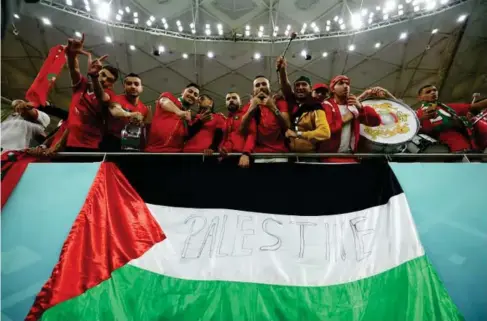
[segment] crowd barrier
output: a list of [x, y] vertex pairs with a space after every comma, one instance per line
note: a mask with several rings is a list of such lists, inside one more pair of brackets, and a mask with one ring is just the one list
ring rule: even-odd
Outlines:
[[[427, 161], [439, 161], [437, 162], [450, 161], [477, 162], [480, 161], [487, 162], [487, 154], [481, 153], [441, 153], [419, 154], [397, 154], [375, 153], [358, 153], [354, 154], [338, 153], [255, 153], [251, 155], [256, 158], [293, 158], [299, 160], [299, 158], [335, 158], [355, 158], [359, 160], [372, 159], [383, 159], [389, 161], [408, 162], [412, 161], [416, 162]], [[58, 157], [101, 157], [104, 159], [114, 157], [122, 157], [145, 156], [149, 157], [160, 156], [179, 156], [184, 157], [188, 156], [195, 157], [221, 157], [217, 152], [209, 156], [202, 153], [156, 153], [134, 152], [114, 152], [110, 153], [96, 152], [61, 152], [55, 155]], [[228, 153], [227, 156], [232, 157], [241, 156], [241, 153]]]

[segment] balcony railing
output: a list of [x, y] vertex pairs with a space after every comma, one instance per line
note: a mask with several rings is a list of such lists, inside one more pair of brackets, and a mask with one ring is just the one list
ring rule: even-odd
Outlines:
[[[255, 158], [274, 158], [307, 159], [311, 158], [315, 159], [332, 157], [335, 158], [355, 158], [359, 160], [366, 159], [382, 159], [390, 161], [413, 161], [417, 162], [426, 161], [436, 161], [440, 162], [447, 161], [462, 161], [469, 162], [473, 161], [478, 162], [478, 161], [487, 162], [487, 154], [481, 153], [441, 153], [419, 154], [408, 154], [404, 153], [398, 154], [372, 153], [358, 153], [354, 154], [334, 153], [255, 153], [251, 155]], [[115, 152], [111, 153], [95, 152], [60, 152], [55, 156], [60, 158], [65, 157], [99, 157], [103, 159], [115, 157], [131, 157], [135, 156], [152, 157], [170, 156], [189, 157], [200, 157], [204, 158], [211, 157], [221, 157], [218, 153], [208, 156], [201, 153], [156, 153], [134, 152]], [[241, 156], [241, 153], [230, 153], [226, 156], [231, 157]]]

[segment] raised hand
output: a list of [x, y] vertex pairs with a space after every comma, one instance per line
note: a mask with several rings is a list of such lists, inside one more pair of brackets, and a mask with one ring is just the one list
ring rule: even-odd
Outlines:
[[97, 76], [100, 71], [103, 67], [103, 66], [102, 62], [109, 57], [107, 56], [109, 55], [104, 55], [101, 57], [95, 60], [92, 60], [92, 56], [89, 52], [88, 55], [88, 74], [93, 76]]
[[90, 55], [90, 53], [84, 50], [84, 46], [85, 36], [83, 32], [81, 39], [71, 39], [73, 38], [68, 39], [68, 44], [66, 48], [66, 53], [72, 55], [76, 55], [81, 54], [86, 55]]
[[350, 106], [354, 106], [358, 108], [359, 110], [362, 106], [361, 103], [359, 101], [356, 96], [350, 94], [347, 100], [347, 104]]
[[286, 59], [282, 56], [279, 56], [276, 61], [276, 66], [279, 71], [281, 68], [285, 68], [287, 67], [287, 63]]
[[202, 115], [201, 113], [200, 119], [203, 123], [207, 122], [211, 120], [212, 120], [212, 114], [210, 110], [205, 111]]

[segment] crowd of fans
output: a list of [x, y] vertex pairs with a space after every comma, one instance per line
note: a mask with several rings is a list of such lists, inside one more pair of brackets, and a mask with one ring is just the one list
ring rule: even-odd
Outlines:
[[[350, 80], [347, 76], [339, 75], [333, 78], [329, 84], [312, 84], [308, 77], [302, 76], [290, 84], [287, 74], [287, 64], [284, 56], [277, 59], [280, 87], [279, 93], [273, 95], [268, 78], [262, 75], [256, 76], [253, 82], [253, 93], [250, 102], [244, 105], [238, 92], [227, 92], [226, 99], [227, 116], [214, 112], [214, 101], [210, 96], [200, 93], [199, 85], [192, 83], [187, 85], [178, 97], [164, 91], [157, 100], [155, 109], [151, 110], [141, 102], [139, 97], [143, 90], [143, 80], [136, 74], [130, 73], [123, 77], [124, 93], [117, 95], [112, 88], [120, 76], [118, 70], [112, 66], [102, 64], [107, 55], [93, 61], [90, 55], [83, 47], [84, 39], [69, 39], [65, 51], [69, 72], [74, 87], [68, 111], [50, 105], [34, 107], [29, 101], [17, 100], [11, 102], [15, 112], [2, 123], [2, 150], [21, 150], [31, 147], [31, 140], [42, 140], [41, 146], [27, 150], [32, 155], [52, 155], [59, 151], [78, 152], [116, 152], [128, 150], [163, 153], [203, 153], [207, 155], [217, 153], [222, 157], [229, 153], [240, 153], [239, 166], [248, 168], [252, 153], [284, 153], [288, 152], [329, 153], [357, 153], [360, 139], [360, 123], [372, 127], [381, 125], [381, 117], [374, 108], [361, 104], [363, 100], [369, 97], [396, 99], [385, 89], [377, 87], [367, 90], [358, 97], [351, 93]], [[466, 116], [472, 113], [478, 113], [487, 107], [487, 100], [469, 104], [444, 104], [438, 101], [438, 91], [434, 85], [427, 85], [419, 89], [418, 98], [423, 104], [417, 111], [422, 131], [446, 145], [451, 152], [465, 152], [482, 150], [487, 147], [473, 138], [472, 125]], [[47, 135], [45, 131], [50, 122], [48, 114], [61, 118], [56, 130]], [[88, 72], [86, 76], [81, 74], [78, 59], [80, 55], [88, 55]], [[350, 159], [320, 159], [325, 162], [354, 161]], [[192, 111], [196, 105], [198, 112]]]

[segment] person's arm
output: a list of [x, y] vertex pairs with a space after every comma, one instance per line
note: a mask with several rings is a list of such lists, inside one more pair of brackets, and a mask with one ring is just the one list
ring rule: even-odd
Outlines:
[[88, 57], [88, 74], [90, 78], [93, 87], [93, 91], [98, 101], [102, 103], [103, 106], [107, 106], [111, 98], [109, 94], [105, 92], [98, 78], [99, 73], [102, 68], [102, 61], [106, 59], [109, 55], [105, 55], [93, 61], [92, 62], [91, 53]]
[[274, 113], [282, 130], [285, 131], [290, 128], [290, 119], [289, 115], [287, 111], [287, 102], [282, 100], [277, 102], [277, 106], [272, 99], [269, 99], [266, 106]]
[[149, 105], [147, 107], [147, 114], [145, 115], [144, 122], [146, 125], [150, 125], [152, 122], [153, 116], [153, 112], [152, 107], [153, 106]]
[[359, 94], [358, 100], [361, 101], [366, 100], [370, 98], [374, 99], [385, 99], [383, 98], [398, 99], [392, 95], [387, 89], [380, 87], [373, 87], [366, 90], [360, 95]]
[[205, 122], [206, 122], [212, 119], [212, 113], [209, 111], [202, 114], [196, 116], [195, 120], [191, 122], [188, 126], [188, 134], [186, 138], [184, 139], [188, 140], [195, 136], [202, 128]]
[[82, 78], [79, 66], [78, 55], [81, 54], [86, 55], [90, 55], [83, 48], [85, 36], [83, 34], [81, 39], [68, 39], [68, 44], [66, 50], [67, 63], [73, 87], [76, 87], [80, 82]]
[[367, 126], [372, 127], [380, 126], [382, 122], [380, 115], [377, 112], [373, 107], [367, 106], [363, 106], [359, 111], [359, 122]]
[[186, 138], [184, 139], [189, 140], [192, 138], [202, 129], [203, 123], [200, 118], [196, 118], [192, 123], [188, 125], [188, 134]]
[[420, 107], [420, 108], [416, 110], [416, 114], [420, 122], [420, 131], [427, 134], [433, 132], [437, 126], [441, 125], [441, 122], [433, 123], [432, 124], [431, 119], [436, 117], [436, 106], [432, 106], [427, 108]]
[[49, 115], [65, 120], [67, 119], [69, 114], [68, 111], [61, 108], [57, 107], [49, 102], [48, 101], [46, 105], [42, 105], [38, 107], [39, 110], [44, 112]]
[[72, 86], [75, 87], [80, 83], [81, 79], [81, 74], [79, 66], [79, 62], [78, 59], [77, 54], [71, 52], [67, 52], [67, 60], [68, 70], [71, 78]]
[[479, 112], [486, 108], [487, 108], [487, 99], [483, 99], [485, 100], [482, 100], [472, 104], [470, 108], [471, 110], [475, 112]]
[[251, 100], [250, 105], [247, 111], [242, 118], [242, 122], [241, 122], [239, 130], [241, 134], [245, 136], [248, 134], [249, 126], [252, 120], [256, 120], [254, 118], [255, 113], [258, 108], [260, 100], [259, 98], [255, 97], [254, 96]]
[[176, 115], [189, 121], [191, 120], [191, 115], [190, 111], [184, 111], [180, 109], [177, 105], [168, 98], [166, 97], [161, 97], [159, 101], [159, 106], [164, 110], [168, 112], [176, 114]]
[[253, 120], [250, 125], [249, 128], [248, 133], [245, 139], [245, 142], [243, 150], [243, 154], [245, 154], [250, 155], [254, 150], [256, 143], [257, 131], [256, 127], [255, 120]]
[[250, 123], [248, 128], [248, 132], [246, 137], [244, 146], [242, 154], [240, 157], [239, 161], [238, 166], [242, 168], [248, 168], [250, 165], [250, 156], [254, 149], [256, 144], [257, 131], [255, 119], [252, 119]]
[[279, 77], [280, 87], [283, 94], [286, 100], [290, 101], [294, 100], [294, 94], [290, 83], [288, 79], [287, 72], [287, 63], [284, 57], [279, 57], [277, 61], [277, 66], [279, 69]]
[[214, 133], [211, 145], [210, 144], [209, 149], [214, 150], [212, 151], [217, 151], [223, 138], [223, 133], [222, 129], [218, 128], [217, 128]]
[[66, 128], [63, 133], [61, 137], [57, 143], [53, 146], [50, 146], [47, 152], [49, 154], [53, 154], [61, 150], [66, 146], [67, 140], [69, 133], [69, 129]]
[[28, 102], [20, 101], [20, 104], [18, 100], [11, 103], [14, 104], [15, 102], [15, 109], [20, 115], [20, 116], [26, 120], [34, 122], [41, 125], [44, 129], [48, 126], [50, 122], [50, 117], [44, 112], [35, 108], [32, 108], [32, 103]]
[[[325, 111], [321, 110], [314, 111], [315, 123], [315, 129], [310, 131], [298, 132], [298, 136], [310, 141], [323, 141], [328, 139], [331, 137], [331, 133], [330, 128], [327, 121]], [[312, 115], [309, 116], [313, 117]]]
[[112, 116], [116, 118], [131, 118], [131, 120], [138, 122], [143, 122], [144, 118], [144, 117], [141, 113], [137, 112], [129, 112], [125, 111], [119, 103], [113, 102], [109, 104], [109, 110]]

